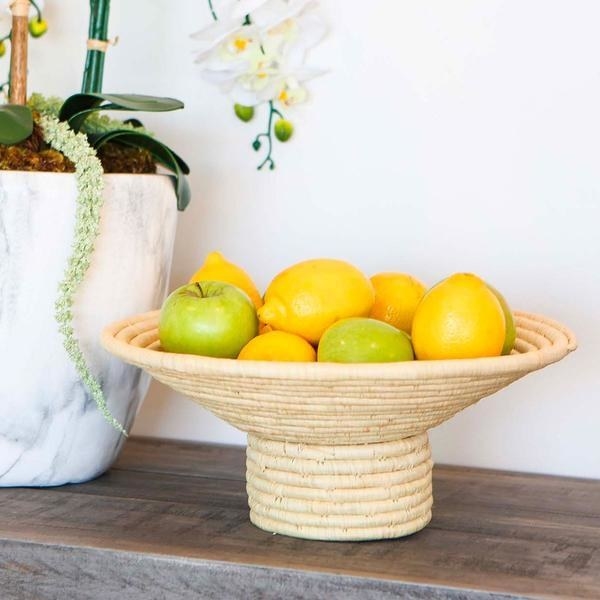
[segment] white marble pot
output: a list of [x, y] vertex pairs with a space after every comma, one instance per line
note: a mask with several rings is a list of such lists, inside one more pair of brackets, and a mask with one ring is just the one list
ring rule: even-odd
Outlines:
[[[72, 174], [0, 172], [0, 486], [46, 486], [90, 480], [106, 471], [118, 455], [125, 438], [104, 419], [66, 353], [54, 316], [54, 305], [71, 250], [76, 209], [76, 182]], [[90, 267], [77, 293], [73, 312], [75, 332], [91, 370], [101, 384], [110, 411], [128, 431], [149, 385], [149, 377], [137, 368], [127, 365], [101, 348], [98, 338], [104, 326], [120, 318], [159, 307], [167, 291], [177, 218], [176, 203], [172, 181], [167, 175], [106, 175], [100, 230]]]

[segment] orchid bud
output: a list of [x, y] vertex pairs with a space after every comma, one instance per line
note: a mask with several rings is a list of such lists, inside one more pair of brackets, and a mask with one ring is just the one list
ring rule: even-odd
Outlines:
[[277, 139], [282, 142], [286, 142], [292, 137], [294, 129], [292, 123], [285, 119], [278, 119], [274, 126], [274, 132]]
[[236, 103], [234, 106], [234, 111], [236, 115], [241, 121], [245, 122], [249, 122], [253, 118], [254, 114], [254, 107], [241, 105]]
[[32, 37], [37, 38], [41, 37], [47, 31], [48, 27], [46, 20], [42, 19], [34, 18], [29, 21], [29, 31]]

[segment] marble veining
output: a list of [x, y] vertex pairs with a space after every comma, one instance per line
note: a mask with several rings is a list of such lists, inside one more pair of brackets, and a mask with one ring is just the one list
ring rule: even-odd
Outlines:
[[[116, 457], [125, 439], [104, 420], [66, 354], [54, 317], [54, 306], [72, 245], [76, 193], [75, 180], [71, 175], [43, 173], [1, 172], [0, 177], [0, 486], [46, 486], [88, 480], [104, 472]], [[100, 380], [110, 411], [129, 430], [149, 385], [148, 376], [108, 354], [99, 343], [100, 333], [107, 324], [127, 316], [159, 307], [167, 291], [177, 217], [172, 181], [169, 177], [156, 175], [106, 175], [100, 235], [96, 243], [91, 266], [76, 296], [74, 311], [75, 332], [93, 373]]]

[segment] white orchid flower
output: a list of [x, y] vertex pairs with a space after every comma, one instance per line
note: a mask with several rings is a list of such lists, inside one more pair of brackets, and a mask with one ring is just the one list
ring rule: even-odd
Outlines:
[[229, 38], [235, 37], [236, 32], [242, 29], [244, 17], [237, 14], [236, 8], [238, 3], [235, 1], [230, 2], [220, 9], [219, 19], [215, 21], [203, 29], [190, 36], [198, 42], [197, 58], [195, 62], [201, 63], [206, 59], [211, 51], [218, 45]]
[[[223, 91], [230, 94], [235, 103], [252, 106], [271, 100], [277, 100], [288, 106], [305, 101], [308, 95], [301, 83], [325, 72], [304, 65], [307, 51], [320, 41], [326, 33], [326, 28], [317, 15], [311, 12], [316, 3], [311, 0], [243, 0], [228, 4], [223, 12], [224, 18], [192, 36], [202, 43], [196, 62], [200, 63], [205, 79], [220, 86]], [[244, 25], [244, 14], [250, 14], [250, 25]], [[252, 8], [254, 12], [244, 13]]]

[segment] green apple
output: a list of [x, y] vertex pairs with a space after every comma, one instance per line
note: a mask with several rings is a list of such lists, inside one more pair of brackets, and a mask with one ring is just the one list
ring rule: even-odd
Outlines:
[[234, 285], [218, 281], [202, 281], [181, 286], [170, 294], [161, 307], [159, 322], [159, 337], [162, 348], [168, 352], [182, 353], [224, 358], [236, 358], [243, 346], [258, 333], [258, 320], [254, 305], [246, 293]]
[[516, 338], [516, 328], [512, 312], [505, 298], [498, 290], [488, 283], [487, 282], [487, 287], [492, 291], [500, 303], [504, 314], [506, 326], [506, 331], [505, 338], [501, 354], [506, 355], [510, 354], [514, 346]]
[[323, 334], [318, 344], [317, 360], [323, 362], [364, 363], [376, 363], [414, 360], [414, 355], [409, 335], [387, 323], [371, 318], [352, 317], [339, 320], [329, 327]]

